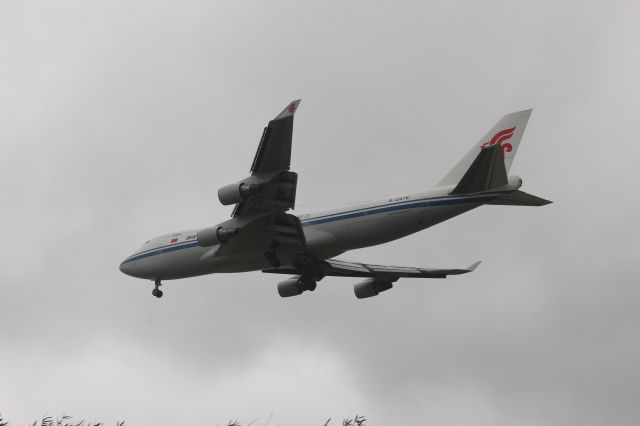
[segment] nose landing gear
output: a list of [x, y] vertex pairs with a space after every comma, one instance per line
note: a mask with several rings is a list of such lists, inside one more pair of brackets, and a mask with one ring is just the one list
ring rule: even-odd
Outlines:
[[155, 287], [153, 291], [152, 290], [152, 295], [156, 297], [156, 298], [160, 298], [163, 296], [163, 292], [158, 288], [163, 284], [161, 284], [161, 280], [159, 278], [155, 280]]

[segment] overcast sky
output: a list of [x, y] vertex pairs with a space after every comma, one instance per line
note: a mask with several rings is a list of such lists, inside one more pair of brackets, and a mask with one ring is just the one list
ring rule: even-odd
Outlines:
[[[4, 226], [0, 260], [0, 412], [14, 424], [27, 423], [44, 414], [77, 416], [112, 423], [123, 418], [130, 425], [224, 423], [231, 418], [285, 425], [321, 425], [325, 419], [364, 413], [372, 425], [411, 424], [465, 425], [636, 425], [640, 423], [640, 287], [638, 283], [640, 197], [638, 179], [640, 119], [640, 4], [636, 1], [414, 1], [236, 1], [185, 0], [37, 1], [0, 1], [0, 219]], [[535, 108], [511, 172], [524, 177], [524, 190], [556, 202], [543, 208], [487, 206], [410, 237], [385, 245], [344, 254], [344, 259], [401, 265], [461, 267], [483, 259], [475, 273], [445, 280], [405, 280], [377, 298], [356, 301], [352, 286], [358, 280], [327, 278], [315, 292], [284, 300], [275, 291], [280, 277], [257, 273], [214, 275], [168, 282], [162, 300], [151, 297], [152, 283], [121, 274], [117, 265], [150, 237], [168, 232], [211, 225], [227, 218], [232, 210], [217, 203], [217, 188], [246, 176], [264, 125], [296, 97], [304, 99], [295, 118], [292, 169], [299, 173], [297, 213], [427, 189], [436, 183], [505, 112]]]

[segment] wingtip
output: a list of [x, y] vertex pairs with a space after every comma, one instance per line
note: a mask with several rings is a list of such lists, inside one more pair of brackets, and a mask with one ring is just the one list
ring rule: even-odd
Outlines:
[[285, 108], [275, 119], [276, 120], [286, 118], [294, 115], [302, 99], [298, 99], [291, 101]]
[[483, 261], [478, 261], [474, 263], [467, 268], [469, 272], [473, 272], [481, 263]]

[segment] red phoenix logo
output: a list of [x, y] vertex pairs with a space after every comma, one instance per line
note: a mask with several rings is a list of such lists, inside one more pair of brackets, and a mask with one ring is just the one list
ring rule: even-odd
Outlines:
[[296, 102], [292, 102], [289, 106], [288, 109], [289, 113], [293, 114], [295, 112], [296, 108]]
[[503, 153], [511, 152], [513, 148], [510, 143], [501, 143], [509, 139], [512, 137], [516, 127], [513, 128], [502, 130], [497, 133], [488, 141], [481, 144], [481, 149], [483, 149], [496, 144], [501, 144]]

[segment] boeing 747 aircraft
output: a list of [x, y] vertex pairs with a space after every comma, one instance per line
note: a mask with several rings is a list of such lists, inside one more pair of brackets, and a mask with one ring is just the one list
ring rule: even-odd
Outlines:
[[508, 174], [532, 110], [516, 112], [504, 116], [434, 188], [425, 192], [405, 195], [297, 216], [288, 212], [296, 206], [297, 173], [290, 171], [293, 118], [301, 100], [297, 100], [290, 103], [264, 130], [252, 164], [249, 177], [218, 189], [218, 199], [224, 205], [235, 205], [231, 218], [212, 227], [170, 233], [151, 239], [121, 263], [120, 271], [134, 277], [152, 280], [156, 284], [152, 294], [162, 298], [161, 281], [215, 273], [255, 271], [293, 275], [276, 286], [281, 297], [289, 297], [315, 290], [318, 282], [327, 276], [354, 277], [365, 279], [354, 286], [356, 298], [369, 298], [389, 289], [401, 278], [441, 278], [473, 271], [480, 262], [461, 269], [386, 266], [343, 261], [334, 258], [350, 250], [382, 244], [420, 231], [485, 204], [532, 206], [542, 206], [551, 202], [519, 190], [523, 179]]

